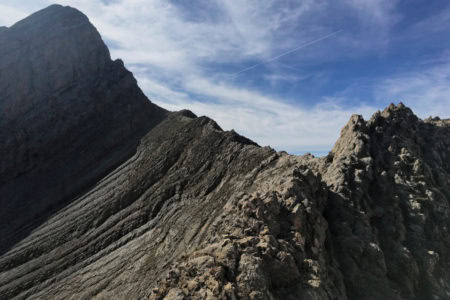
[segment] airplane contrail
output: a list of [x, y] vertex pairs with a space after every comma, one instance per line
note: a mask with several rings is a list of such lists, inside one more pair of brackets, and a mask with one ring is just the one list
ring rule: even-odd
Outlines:
[[295, 48], [289, 51], [283, 53], [260, 63], [255, 64], [240, 71], [235, 73], [229, 74], [233, 76], [234, 76], [254, 68], [260, 65], [268, 63], [281, 57], [289, 54], [299, 50], [303, 48], [316, 43], [332, 36], [337, 34], [341, 32], [343, 30], [339, 30], [337, 31], [332, 33], [312, 41]]

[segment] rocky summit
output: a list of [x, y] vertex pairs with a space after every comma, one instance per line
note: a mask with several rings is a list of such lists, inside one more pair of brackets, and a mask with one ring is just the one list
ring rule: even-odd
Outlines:
[[262, 147], [233, 131], [223, 131], [211, 118], [195, 116], [191, 111], [169, 112], [151, 103], [138, 87], [136, 81], [120, 60], [113, 61], [99, 34], [82, 13], [70, 7], [52, 5], [7, 28], [0, 28], [0, 237], [0, 299], [330, 299], [437, 300], [450, 299], [450, 121], [433, 118], [421, 120], [402, 102], [375, 113], [369, 121], [355, 114], [344, 127], [333, 149], [326, 157], [296, 156]]

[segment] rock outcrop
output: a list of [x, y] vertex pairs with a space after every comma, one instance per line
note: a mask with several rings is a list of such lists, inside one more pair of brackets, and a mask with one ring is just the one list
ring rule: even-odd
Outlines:
[[446, 271], [450, 265], [449, 207], [450, 191], [450, 126], [431, 121], [424, 122], [418, 119], [409, 108], [400, 103], [397, 107], [392, 104], [382, 112], [376, 112], [367, 123], [359, 116], [353, 116], [344, 128], [323, 169], [323, 178], [330, 188], [328, 203], [325, 214], [330, 226], [330, 230], [349, 298], [356, 299], [449, 299], [450, 277]]
[[403, 104], [390, 106], [367, 121], [355, 114], [343, 129], [340, 138], [327, 157], [295, 156], [258, 145], [233, 131], [225, 132], [213, 120], [185, 111], [169, 113], [147, 100], [120, 61], [113, 62], [95, 29], [81, 13], [69, 7], [51, 6], [5, 30], [0, 30], [0, 72], [1, 104], [0, 137], [8, 142], [1, 145], [0, 194], [0, 299], [408, 299], [450, 299], [450, 238], [449, 234], [450, 164], [450, 123], [434, 117], [421, 121]]

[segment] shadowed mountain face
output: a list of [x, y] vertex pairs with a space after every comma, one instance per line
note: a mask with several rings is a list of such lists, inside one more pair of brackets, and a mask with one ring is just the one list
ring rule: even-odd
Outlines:
[[134, 153], [141, 137], [167, 115], [164, 110], [154, 105], [143, 95], [131, 73], [126, 70], [121, 61], [111, 61], [109, 52], [98, 33], [85, 16], [75, 9], [54, 5], [36, 13], [7, 29], [0, 31], [0, 151], [0, 253], [47, 217], [49, 212], [60, 208]]
[[261, 147], [234, 132], [225, 132], [211, 119], [196, 116], [188, 111], [169, 113], [153, 104], [142, 94], [133, 77], [119, 61], [111, 61], [108, 51], [96, 30], [80, 12], [68, 7], [51, 6], [6, 29], [0, 28], [0, 138], [5, 142], [0, 145], [0, 299], [281, 299], [450, 299], [450, 239], [449, 235], [450, 163], [450, 121], [436, 119], [420, 120], [403, 104], [390, 106], [367, 121], [355, 115], [343, 129], [333, 149], [327, 157], [294, 156]]

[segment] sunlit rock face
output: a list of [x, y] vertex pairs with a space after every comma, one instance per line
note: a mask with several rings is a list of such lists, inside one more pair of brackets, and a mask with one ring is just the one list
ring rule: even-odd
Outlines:
[[258, 145], [233, 131], [225, 133], [213, 120], [185, 111], [170, 113], [154, 105], [143, 95], [131, 73], [118, 61], [112, 61], [98, 33], [85, 16], [73, 8], [53, 5], [8, 28], [0, 28], [0, 262], [0, 299], [347, 299], [449, 299], [450, 239], [449, 235], [450, 163], [450, 129], [448, 120], [435, 119], [420, 120], [403, 104], [390, 106], [367, 121], [360, 116], [352, 116], [329, 155], [321, 158], [288, 155]]

